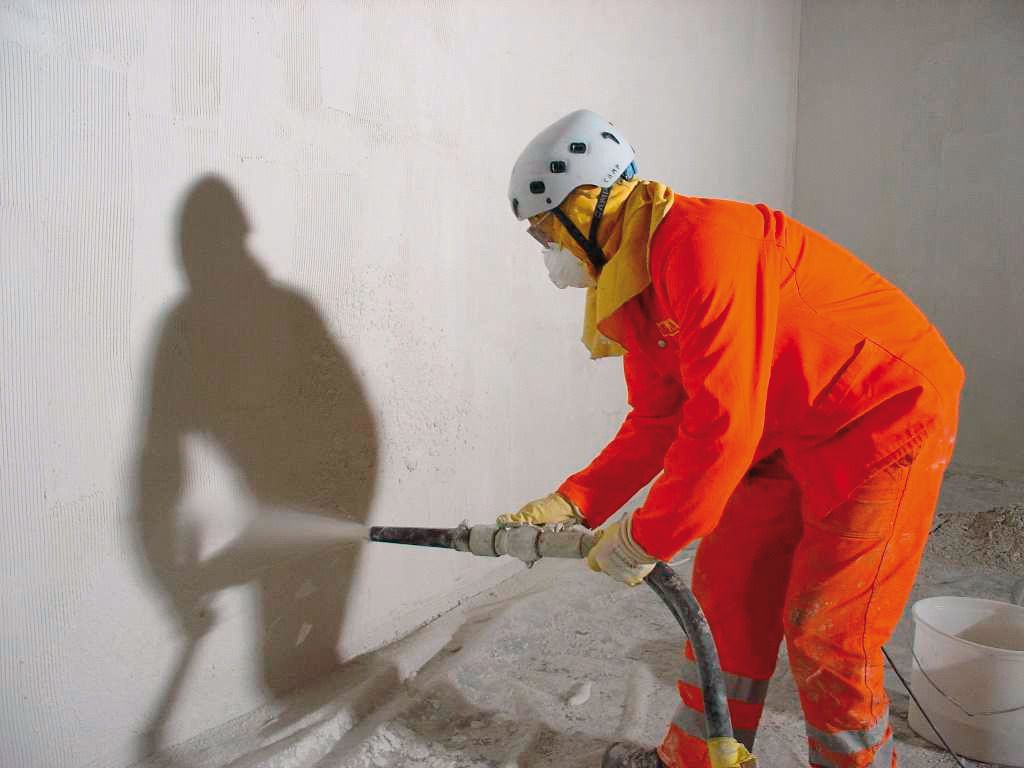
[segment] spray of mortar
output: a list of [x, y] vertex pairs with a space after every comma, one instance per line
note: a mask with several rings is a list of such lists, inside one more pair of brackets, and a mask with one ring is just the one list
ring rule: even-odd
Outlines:
[[[756, 768], [756, 759], [735, 739], [727, 704], [726, 691], [715, 643], [698, 601], [682, 579], [666, 564], [658, 562], [645, 581], [667, 606], [691, 642], [699, 669], [706, 721], [706, 734], [711, 768]], [[530, 565], [545, 557], [584, 559], [601, 535], [577, 529], [553, 527], [474, 525], [463, 524], [451, 529], [409, 527], [370, 527], [369, 541], [376, 542], [448, 549], [486, 557], [512, 556]]]

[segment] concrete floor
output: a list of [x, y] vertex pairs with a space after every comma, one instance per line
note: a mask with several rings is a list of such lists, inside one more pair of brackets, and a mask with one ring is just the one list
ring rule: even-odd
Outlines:
[[[392, 646], [354, 661], [317, 688], [303, 692], [283, 707], [255, 713], [143, 763], [151, 768], [257, 768], [580, 768], [599, 765], [601, 752], [612, 739], [627, 738], [656, 744], [678, 702], [673, 688], [682, 638], [679, 627], [649, 589], [629, 589], [591, 573], [578, 562], [544, 562], [466, 603]], [[807, 765], [801, 710], [783, 658], [772, 685], [756, 748], [762, 766], [785, 768]], [[1024, 576], [1024, 564], [1008, 563], [1006, 568], [981, 567], [949, 558], [948, 546], [942, 555], [929, 551], [911, 601], [934, 595], [970, 595], [1007, 600], [1014, 581]], [[948, 478], [939, 512], [951, 519], [1024, 500], [1024, 485], [962, 474]], [[913, 733], [907, 724], [908, 697], [891, 671], [888, 682], [901, 765], [916, 768], [954, 764], [950, 757]], [[888, 647], [901, 670], [909, 676], [912, 633], [908, 610]], [[466, 556], [439, 552], [438, 557]], [[690, 562], [678, 566], [686, 574]]]

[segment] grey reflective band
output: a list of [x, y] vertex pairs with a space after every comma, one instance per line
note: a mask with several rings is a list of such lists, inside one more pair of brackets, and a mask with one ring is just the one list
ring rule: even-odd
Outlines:
[[[758, 680], [722, 671], [726, 689], [726, 695], [728, 699], [753, 704], [763, 704], [767, 696], [770, 680]], [[686, 658], [680, 674], [680, 681], [698, 688], [701, 686], [697, 664]]]
[[[686, 734], [702, 740], [706, 740], [706, 719], [703, 712], [695, 710], [685, 704], [681, 704], [674, 715], [672, 723]], [[734, 729], [734, 738], [743, 744], [748, 750], [752, 751], [756, 734], [756, 729]]]
[[681, 704], [677, 710], [673, 718], [672, 723], [686, 733], [699, 739], [706, 740], [706, 719], [704, 713], [693, 709], [685, 704]]
[[[878, 749], [873, 758], [871, 763], [865, 764], [863, 768], [891, 768], [894, 748], [893, 740], [889, 738]], [[847, 763], [839, 764], [826, 758], [822, 754], [812, 747], [809, 751], [809, 762], [814, 766], [818, 766], [821, 768], [848, 768]]]
[[876, 747], [885, 739], [889, 724], [888, 715], [873, 726], [864, 730], [851, 730], [832, 733], [824, 732], [807, 723], [806, 729], [808, 737], [825, 749], [831, 752], [843, 754], [855, 754]]
[[878, 750], [875, 755], [872, 768], [890, 768], [893, 759], [894, 747], [893, 739], [889, 738]]

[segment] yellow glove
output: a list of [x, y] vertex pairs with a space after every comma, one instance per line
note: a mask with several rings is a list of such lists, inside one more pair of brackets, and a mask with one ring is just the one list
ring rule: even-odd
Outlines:
[[630, 586], [638, 586], [650, 572], [658, 561], [646, 553], [633, 539], [631, 533], [632, 514], [628, 514], [621, 520], [600, 531], [598, 541], [588, 554], [587, 563], [593, 571], [605, 573], [613, 578]]
[[559, 524], [573, 525], [578, 523], [585, 524], [582, 516], [578, 509], [565, 497], [556, 492], [544, 497], [530, 502], [525, 505], [516, 513], [500, 515], [497, 519], [497, 524], [503, 526], [527, 524], [541, 526]]

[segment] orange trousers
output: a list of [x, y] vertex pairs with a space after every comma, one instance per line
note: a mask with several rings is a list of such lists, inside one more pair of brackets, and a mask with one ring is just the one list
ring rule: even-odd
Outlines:
[[[736, 737], [751, 749], [783, 637], [805, 717], [811, 765], [826, 768], [888, 768], [895, 763], [881, 649], [896, 627], [910, 593], [930, 529], [950, 446], [926, 438], [916, 453], [873, 475], [841, 505], [825, 514], [802, 505], [801, 490], [778, 453], [751, 468], [730, 499], [719, 526], [700, 543], [695, 564], [692, 587], [707, 616], [719, 650]], [[701, 768], [708, 765], [702, 700], [691, 648], [687, 645], [678, 687], [682, 703], [658, 752], [670, 768]]]

